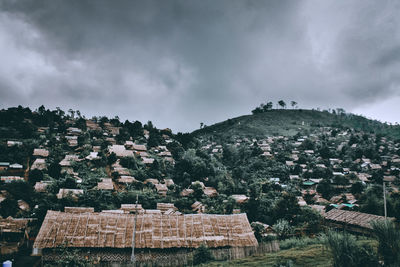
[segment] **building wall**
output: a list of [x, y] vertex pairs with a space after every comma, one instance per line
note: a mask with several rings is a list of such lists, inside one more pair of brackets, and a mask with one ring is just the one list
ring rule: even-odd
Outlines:
[[[141, 249], [135, 250], [136, 264], [135, 266], [182, 266], [191, 264], [194, 250], [192, 249], [176, 248], [178, 249]], [[92, 261], [100, 262], [99, 266], [130, 266], [131, 249], [105, 248], [94, 249], [90, 248], [80, 249], [78, 253], [79, 257], [90, 259]], [[279, 249], [279, 243], [276, 241], [266, 243], [262, 243], [257, 247], [238, 247], [210, 249], [213, 255], [216, 260], [230, 260], [247, 257], [253, 255], [257, 255], [280, 250]], [[44, 262], [51, 262], [59, 260], [62, 256], [60, 252], [49, 249], [44, 249], [42, 252]]]

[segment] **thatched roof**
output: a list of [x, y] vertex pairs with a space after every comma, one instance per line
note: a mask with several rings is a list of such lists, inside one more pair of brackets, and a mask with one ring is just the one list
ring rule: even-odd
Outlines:
[[0, 232], [6, 232], [19, 233], [24, 232], [26, 227], [28, 226], [29, 221], [33, 220], [32, 219], [24, 218], [19, 218], [17, 219], [10, 217], [9, 218], [3, 219], [0, 218]]
[[38, 170], [42, 170], [47, 169], [47, 165], [45, 159], [39, 158], [37, 158], [34, 162], [31, 167], [31, 170], [38, 169]]
[[[137, 218], [135, 242], [135, 248], [195, 248], [206, 242], [208, 247], [220, 247], [227, 246], [238, 247], [257, 246], [258, 244], [245, 214], [224, 215], [204, 214], [172, 215], [152, 214], [138, 214]], [[38, 248], [55, 248], [67, 244], [68, 247], [113, 248], [132, 248], [133, 230], [136, 215], [130, 214], [96, 213], [66, 213], [55, 211], [48, 211], [33, 247]]]
[[61, 199], [69, 195], [71, 195], [73, 197], [77, 197], [79, 195], [84, 193], [85, 192], [81, 189], [72, 189], [60, 188], [58, 193], [57, 196], [58, 199]]
[[205, 195], [209, 196], [210, 197], [214, 197], [218, 195], [218, 193], [216, 189], [212, 187], [204, 187], [203, 191]]
[[65, 212], [72, 213], [79, 213], [94, 212], [94, 208], [92, 207], [65, 207], [64, 210]]
[[49, 151], [47, 149], [43, 149], [37, 148], [38, 149], [34, 149], [33, 154], [33, 156], [35, 156], [48, 157], [49, 155]]
[[113, 190], [114, 188], [114, 186], [111, 178], [103, 178], [102, 177], [101, 182], [98, 182], [97, 187], [98, 190]]
[[132, 146], [133, 150], [140, 151], [147, 151], [147, 147], [144, 145], [137, 144], [133, 144]]
[[144, 213], [144, 209], [143, 209], [141, 204], [121, 204], [121, 206], [120, 210], [121, 210], [127, 213], [136, 213], [136, 212], [140, 213]]
[[119, 183], [129, 183], [138, 182], [134, 177], [130, 176], [128, 176], [122, 175], [118, 180]]
[[127, 150], [126, 150], [124, 145], [113, 145], [109, 147], [109, 152], [111, 153], [115, 153], [117, 157], [134, 157], [133, 151]]
[[[349, 211], [336, 209], [332, 209], [324, 215], [326, 220], [338, 223], [343, 223], [345, 224], [358, 226], [360, 227], [372, 229], [371, 225], [369, 224], [373, 221], [380, 221], [385, 220], [385, 217], [376, 215], [358, 212], [353, 211]], [[395, 220], [395, 218], [389, 217], [387, 218], [390, 220]]]

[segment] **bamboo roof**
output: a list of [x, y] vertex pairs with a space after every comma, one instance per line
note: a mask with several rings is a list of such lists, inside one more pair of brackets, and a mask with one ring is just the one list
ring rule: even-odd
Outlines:
[[[220, 247], [227, 246], [238, 247], [257, 246], [258, 244], [247, 218], [246, 214], [223, 215], [205, 214], [170, 215], [154, 214], [138, 214], [137, 219], [135, 241], [135, 248], [195, 248], [206, 242], [208, 247]], [[135, 214], [89, 213], [68, 213], [48, 210], [47, 214], [34, 244], [33, 248], [55, 248], [67, 244], [68, 247], [111, 248], [132, 248], [133, 231], [135, 220]]]
[[[385, 220], [385, 217], [376, 215], [358, 212], [353, 211], [349, 211], [336, 209], [331, 210], [325, 214], [325, 219], [331, 221], [349, 224], [351, 225], [360, 226], [360, 227], [372, 229], [372, 226], [369, 224], [374, 221], [380, 221]], [[394, 218], [390, 217], [386, 218], [390, 220], [395, 220]]]

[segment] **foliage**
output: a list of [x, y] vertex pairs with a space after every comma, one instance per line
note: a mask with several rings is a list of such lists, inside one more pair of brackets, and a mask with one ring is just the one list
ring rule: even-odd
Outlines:
[[193, 263], [196, 265], [210, 261], [213, 259], [213, 256], [210, 250], [205, 244], [201, 244], [194, 252], [193, 257]]
[[397, 266], [396, 264], [400, 263], [400, 230], [396, 229], [395, 225], [392, 221], [387, 221], [379, 222], [381, 221], [376, 221], [371, 223], [375, 234], [379, 242], [378, 251], [383, 260], [384, 260], [385, 266]]
[[345, 232], [343, 233], [331, 231], [328, 231], [325, 241], [325, 245], [331, 250], [333, 257], [333, 266], [336, 267], [374, 267], [379, 266], [378, 260], [376, 255], [371, 247], [366, 245], [361, 246], [357, 242], [355, 237]]
[[294, 267], [293, 261], [291, 260], [280, 260], [282, 259], [278, 260], [279, 261], [272, 266], [274, 267]]
[[52, 264], [46, 264], [45, 267], [87, 267], [92, 266], [90, 261], [88, 258], [84, 258], [80, 255], [78, 250], [72, 250], [65, 248], [60, 248], [60, 259], [56, 262]]
[[283, 219], [279, 219], [272, 227], [273, 229], [277, 234], [280, 239], [284, 239], [290, 236], [294, 233], [294, 229], [289, 223], [289, 222]]
[[322, 244], [325, 242], [325, 238], [324, 234], [319, 236], [315, 238], [305, 237], [294, 237], [283, 240], [280, 241], [280, 249], [302, 248], [303, 248], [310, 245], [318, 244]]

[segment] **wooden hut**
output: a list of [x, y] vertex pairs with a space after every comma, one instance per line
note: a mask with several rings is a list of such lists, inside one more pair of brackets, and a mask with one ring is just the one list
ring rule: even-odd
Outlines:
[[69, 248], [79, 248], [82, 257], [89, 255], [101, 261], [116, 262], [126, 262], [130, 260], [132, 247], [135, 247], [136, 262], [146, 262], [151, 258], [151, 262], [159, 264], [171, 260], [171, 265], [183, 265], [187, 253], [203, 244], [213, 249], [230, 247], [237, 249], [255, 248], [259, 245], [245, 214], [223, 215], [207, 214], [167, 215], [159, 213], [139, 214], [122, 214], [101, 212], [71, 213], [48, 210], [46, 216], [33, 246], [33, 254], [42, 255], [45, 262], [58, 260], [61, 256], [55, 249], [65, 246]]
[[[386, 217], [376, 215], [346, 210], [332, 209], [324, 214], [326, 226], [344, 229], [348, 231], [362, 234], [371, 235], [372, 231], [372, 227], [370, 223], [374, 221], [384, 221]], [[396, 219], [389, 216], [387, 219], [393, 221]]]

